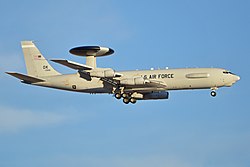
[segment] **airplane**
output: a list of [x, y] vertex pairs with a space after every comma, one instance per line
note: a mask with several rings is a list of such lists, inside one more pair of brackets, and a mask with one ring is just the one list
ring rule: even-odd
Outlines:
[[221, 87], [230, 87], [238, 81], [240, 80], [240, 77], [229, 71], [221, 68], [190, 68], [150, 70], [120, 71], [116, 71], [111, 68], [100, 68], [96, 66], [96, 58], [113, 54], [114, 50], [108, 47], [92, 46], [83, 46], [72, 48], [69, 52], [74, 55], [86, 57], [86, 64], [82, 64], [68, 60], [62, 59], [51, 59], [52, 62], [58, 63], [72, 69], [76, 70], [77, 72], [73, 74], [61, 74], [52, 67], [38, 49], [33, 41], [22, 41], [21, 44], [24, 56], [27, 71], [27, 75], [15, 72], [5, 72], [8, 74], [21, 80], [22, 83], [70, 91], [94, 94], [99, 93], [113, 94], [116, 99], [122, 99], [125, 104], [133, 103], [134, 104], [139, 100], [148, 100], [169, 99], [169, 91], [176, 90], [211, 89], [211, 96], [216, 97], [216, 90]]

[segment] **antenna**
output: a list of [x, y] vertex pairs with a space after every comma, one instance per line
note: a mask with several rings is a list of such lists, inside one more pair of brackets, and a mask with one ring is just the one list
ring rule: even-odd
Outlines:
[[96, 57], [106, 56], [110, 55], [114, 53], [114, 50], [110, 48], [106, 47], [94, 46], [83, 46], [79, 47], [76, 47], [71, 49], [69, 52], [74, 55], [86, 57], [86, 65], [90, 66], [94, 68], [96, 68]]

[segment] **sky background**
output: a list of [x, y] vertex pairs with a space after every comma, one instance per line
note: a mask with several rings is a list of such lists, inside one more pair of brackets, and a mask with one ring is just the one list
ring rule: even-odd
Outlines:
[[[249, 85], [250, 39], [250, 0], [176, 0], [136, 1], [128, 0], [124, 1], [106, 0], [66, 0], [44, 1], [24, 0], [20, 1], [8, 0], [0, 0], [0, 140], [0, 167], [97, 167], [101, 166], [116, 167], [228, 167], [250, 167], [250, 106], [249, 99], [250, 89]], [[84, 59], [69, 54], [68, 50], [75, 46], [88, 45], [98, 45], [112, 47], [115, 51], [115, 55], [98, 59], [96, 64], [100, 67], [109, 67], [119, 70], [126, 70], [158, 68], [203, 67], [219, 67], [228, 69], [240, 76], [241, 80], [231, 88], [220, 88], [216, 98], [210, 97], [210, 90], [184, 91], [176, 91], [170, 92], [170, 100], [148, 101], [140, 101], [135, 105], [126, 105], [109, 95], [93, 95], [69, 92], [38, 87], [22, 84], [16, 79], [3, 73], [7, 71], [15, 71], [26, 73], [22, 51], [20, 45], [20, 40], [33, 40], [46, 58], [62, 58], [84, 63]], [[60, 73], [74, 73], [75, 71], [59, 65], [51, 63]]]

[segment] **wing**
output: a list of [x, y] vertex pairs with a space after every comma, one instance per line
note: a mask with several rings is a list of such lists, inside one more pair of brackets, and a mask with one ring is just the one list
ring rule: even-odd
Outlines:
[[[67, 60], [63, 59], [51, 59], [51, 61], [55, 62], [62, 65], [66, 66], [73, 69], [78, 70], [79, 73], [81, 77], [87, 80], [91, 80], [92, 77], [96, 77], [101, 79], [103, 78], [110, 78], [121, 77], [122, 75], [123, 74], [116, 73], [113, 69], [109, 68], [94, 68], [90, 66], [82, 64]], [[105, 79], [103, 80], [107, 81]]]
[[93, 68], [93, 67], [86, 65], [82, 64], [67, 60], [63, 59], [52, 59], [51, 61], [55, 62], [68, 67], [76, 70], [92, 70]]
[[152, 80], [148, 80], [150, 81], [149, 85], [152, 87], [165, 88], [168, 86], [163, 82], [161, 81]]
[[124, 88], [124, 92], [128, 92], [131, 93], [135, 92], [140, 93], [148, 93], [154, 91], [163, 91], [167, 89], [167, 85], [164, 82], [152, 80], [148, 80], [149, 82], [142, 85], [134, 85], [136, 86], [131, 85], [127, 86], [125, 84]]
[[155, 80], [146, 80], [148, 81], [143, 83], [145, 84], [137, 84], [133, 85], [131, 84], [127, 85], [125, 84], [121, 84], [121, 78], [101, 78], [102, 81], [108, 84], [112, 85], [118, 89], [122, 89], [124, 92], [133, 93], [135, 92], [140, 93], [148, 93], [154, 91], [163, 91], [167, 89], [167, 85], [163, 82]]
[[[94, 68], [90, 66], [82, 64], [67, 60], [63, 59], [52, 59], [51, 61], [58, 63], [73, 69], [78, 70], [79, 73], [81, 77], [86, 79], [87, 80], [91, 80], [92, 77], [96, 77], [101, 79], [102, 81], [115, 87], [123, 87], [125, 91], [130, 92], [148, 92], [158, 90], [165, 90], [166, 88], [166, 84], [162, 82], [154, 80], [146, 80], [148, 81], [144, 83], [146, 84], [125, 85], [121, 84], [121, 80], [123, 75], [114, 71], [113, 69], [107, 68]], [[139, 80], [144, 80], [144, 79], [139, 77]], [[128, 78], [129, 80], [134, 78]]]

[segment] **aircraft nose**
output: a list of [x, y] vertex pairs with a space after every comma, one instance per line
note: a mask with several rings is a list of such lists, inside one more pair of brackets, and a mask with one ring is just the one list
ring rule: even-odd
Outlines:
[[238, 77], [237, 75], [237, 81], [241, 80], [240, 79], [239, 75]]
[[238, 81], [240, 80], [240, 77], [236, 75], [235, 76], [235, 80]]

